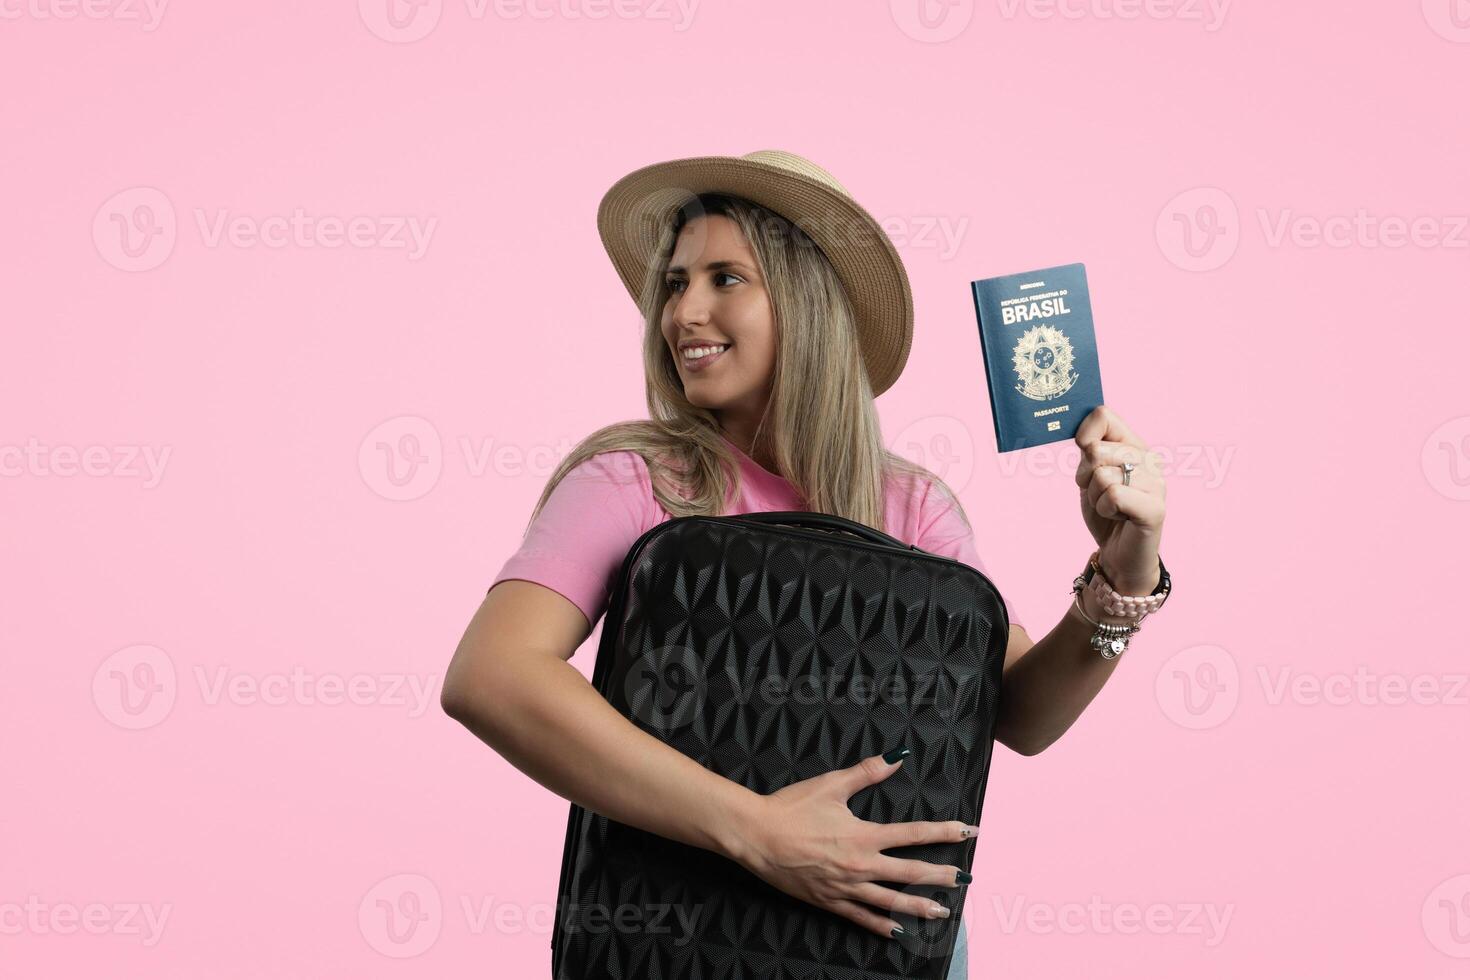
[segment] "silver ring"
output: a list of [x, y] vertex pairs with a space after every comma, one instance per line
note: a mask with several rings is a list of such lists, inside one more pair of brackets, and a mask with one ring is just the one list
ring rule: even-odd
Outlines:
[[1122, 473], [1122, 485], [1129, 486], [1131, 479], [1131, 474], [1136, 465], [1130, 462], [1121, 463]]

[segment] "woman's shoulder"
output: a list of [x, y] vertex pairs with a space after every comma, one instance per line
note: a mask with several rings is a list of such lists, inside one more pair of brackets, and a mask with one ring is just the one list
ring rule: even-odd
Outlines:
[[566, 477], [603, 483], [613, 487], [632, 490], [647, 486], [649, 481], [649, 471], [647, 463], [643, 455], [633, 449], [602, 449], [591, 454], [568, 470]]
[[903, 524], [912, 528], [916, 537], [926, 536], [938, 526], [946, 526], [954, 520], [964, 522], [963, 510], [955, 493], [939, 475], [911, 461], [907, 466], [896, 466], [889, 474], [888, 493], [892, 508], [896, 507]]
[[600, 482], [619, 488], [637, 489], [648, 487], [650, 471], [646, 454], [656, 442], [658, 432], [649, 420], [631, 420], [606, 425], [587, 435], [571, 449], [571, 456], [584, 456], [566, 472], [566, 477]]
[[652, 420], [642, 419], [609, 424], [591, 433], [574, 446], [569, 455], [579, 460], [561, 477], [579, 483], [600, 485], [645, 502], [657, 515], [668, 516], [663, 504], [670, 500], [687, 500], [696, 461], [691, 458], [692, 447], [664, 425]]

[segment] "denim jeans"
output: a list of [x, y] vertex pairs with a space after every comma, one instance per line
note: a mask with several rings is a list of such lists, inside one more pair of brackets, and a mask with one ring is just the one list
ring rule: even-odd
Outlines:
[[946, 980], [968, 980], [968, 954], [965, 924], [962, 918], [959, 924], [948, 974]]

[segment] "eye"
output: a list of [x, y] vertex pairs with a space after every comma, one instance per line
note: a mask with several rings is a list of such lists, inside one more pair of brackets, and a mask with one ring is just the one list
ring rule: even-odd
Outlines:
[[[666, 287], [671, 293], [675, 293], [679, 292], [681, 287], [686, 285], [685, 279], [673, 277], [666, 280]], [[714, 274], [714, 278], [718, 285], [718, 280], [725, 278], [733, 279], [737, 282], [744, 282], [739, 276], [726, 272], [722, 271]]]

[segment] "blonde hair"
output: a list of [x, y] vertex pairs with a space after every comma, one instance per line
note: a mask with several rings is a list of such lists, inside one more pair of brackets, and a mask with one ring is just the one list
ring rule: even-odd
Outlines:
[[664, 278], [681, 228], [696, 218], [718, 213], [736, 221], [755, 255], [775, 313], [777, 352], [770, 396], [755, 435], [755, 445], [769, 445], [778, 471], [803, 498], [806, 510], [839, 516], [885, 531], [885, 495], [888, 479], [907, 477], [936, 484], [968, 524], [957, 497], [934, 473], [884, 448], [870, 384], [861, 357], [853, 311], [833, 267], [812, 239], [788, 219], [746, 199], [705, 193], [689, 199], [662, 232], [638, 302], [645, 319], [643, 351], [649, 419], [620, 422], [598, 429], [577, 445], [553, 472], [531, 516], [533, 522], [565, 473], [598, 453], [628, 449], [645, 459], [657, 501], [671, 516], [722, 515], [729, 490], [739, 488], [740, 466], [721, 435], [716, 414], [689, 403], [661, 328], [662, 312], [670, 292]]

